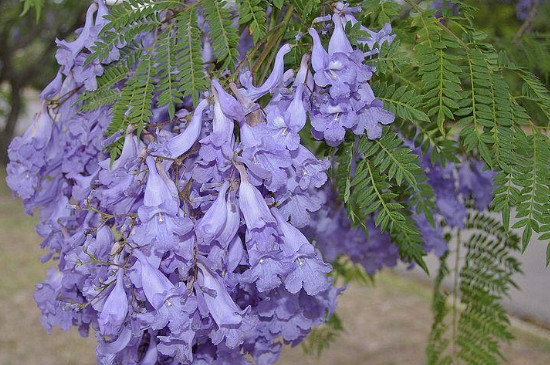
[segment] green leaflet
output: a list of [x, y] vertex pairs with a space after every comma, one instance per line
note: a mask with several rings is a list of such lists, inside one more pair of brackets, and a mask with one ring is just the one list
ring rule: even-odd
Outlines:
[[[240, 8], [240, 13], [239, 24], [244, 24], [248, 25], [248, 30], [250, 34], [252, 34], [254, 43], [257, 43], [259, 39], [263, 38], [266, 34], [266, 13], [265, 2], [261, 0], [239, 0]], [[278, 7], [280, 10], [281, 6]]]
[[238, 38], [237, 30], [232, 23], [232, 17], [226, 6], [226, 2], [222, 0], [204, 0], [204, 10], [206, 18], [210, 26], [212, 45], [215, 53], [218, 54], [217, 61], [222, 63], [222, 68], [234, 68], [234, 64], [238, 56], [237, 48]]
[[302, 344], [302, 348], [306, 354], [315, 356], [319, 358], [324, 350], [328, 348], [332, 342], [336, 340], [339, 335], [344, 329], [342, 322], [336, 314], [332, 314], [320, 327], [313, 328], [311, 332]]
[[408, 261], [415, 262], [427, 272], [428, 270], [423, 259], [425, 252], [422, 246], [422, 240], [419, 230], [410, 216], [410, 212], [405, 204], [397, 197], [399, 196], [393, 188], [389, 178], [384, 170], [384, 166], [367, 157], [357, 163], [356, 172], [351, 184], [351, 206], [355, 208], [353, 214], [358, 216], [360, 221], [364, 221], [370, 215], [376, 212], [375, 224], [382, 232], [389, 232], [398, 249], [402, 258]]
[[176, 67], [179, 74], [176, 80], [177, 86], [183, 96], [191, 96], [195, 106], [198, 102], [198, 98], [200, 92], [208, 89], [208, 83], [202, 62], [200, 37], [201, 35], [197, 25], [197, 15], [195, 10], [180, 13], [177, 20], [178, 28], [178, 41], [176, 45]]
[[43, 7], [44, 9], [44, 4], [45, 0], [22, 0], [23, 2], [23, 9], [21, 13], [21, 17], [22, 16], [26, 14], [33, 8], [35, 9], [36, 15], [36, 20], [37, 22], [40, 18]]

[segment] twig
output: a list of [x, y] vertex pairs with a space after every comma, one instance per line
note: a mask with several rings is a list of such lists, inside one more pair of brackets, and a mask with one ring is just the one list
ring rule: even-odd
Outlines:
[[540, 1], [538, 0], [532, 0], [528, 16], [527, 17], [515, 35], [513, 41], [514, 45], [518, 45], [520, 40], [522, 36], [530, 31], [534, 25], [534, 21], [538, 12]]

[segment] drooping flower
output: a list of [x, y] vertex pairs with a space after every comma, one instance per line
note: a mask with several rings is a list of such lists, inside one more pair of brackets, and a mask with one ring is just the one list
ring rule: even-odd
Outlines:
[[126, 318], [128, 311], [128, 299], [124, 287], [124, 269], [118, 269], [116, 276], [115, 283], [111, 292], [106, 299], [98, 319], [100, 331], [104, 336], [113, 337], [118, 334], [119, 330]]
[[[368, 139], [375, 139], [381, 136], [382, 126], [392, 123], [394, 119], [394, 115], [383, 108], [382, 102], [376, 99], [368, 82], [371, 78], [375, 69], [363, 63], [366, 56], [359, 50], [353, 48], [345, 33], [343, 21], [356, 21], [354, 17], [345, 18], [336, 12], [333, 16], [334, 29], [328, 45], [328, 52], [323, 48], [320, 37], [315, 29], [311, 28], [309, 33], [313, 40], [312, 65], [315, 72], [314, 77], [316, 88], [314, 96], [316, 99], [310, 111], [311, 118], [312, 132], [315, 138], [325, 140], [330, 146], [338, 146], [344, 139], [346, 130], [351, 130], [358, 135], [367, 134]], [[376, 42], [370, 38], [366, 43]], [[368, 46], [374, 47], [374, 43]]]

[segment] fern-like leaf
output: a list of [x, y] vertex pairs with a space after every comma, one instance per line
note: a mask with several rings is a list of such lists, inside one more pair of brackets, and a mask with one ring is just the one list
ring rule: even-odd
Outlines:
[[179, 73], [178, 78], [179, 82], [178, 86], [183, 96], [191, 96], [194, 103], [197, 103], [200, 92], [206, 90], [208, 86], [208, 82], [203, 68], [201, 52], [200, 31], [197, 25], [197, 14], [194, 9], [189, 11], [180, 13], [178, 17], [178, 38], [179, 42], [177, 46], [177, 52], [180, 58], [178, 62]]
[[[436, 282], [433, 305], [434, 320], [427, 350], [428, 364], [451, 364], [455, 363], [478, 364], [499, 364], [503, 358], [499, 345], [512, 339], [508, 317], [501, 303], [502, 298], [507, 296], [510, 288], [517, 287], [512, 277], [521, 272], [519, 261], [514, 257], [519, 250], [519, 239], [508, 231], [499, 221], [488, 215], [476, 213], [469, 215], [464, 228], [469, 232], [469, 239], [463, 243], [461, 235], [457, 233], [454, 270], [453, 301], [449, 308], [447, 301], [448, 296], [442, 289], [443, 279], [450, 273], [445, 257], [441, 260], [439, 273]], [[453, 318], [448, 318], [451, 312]]]
[[233, 68], [238, 57], [238, 53], [236, 48], [238, 43], [238, 35], [237, 30], [232, 23], [232, 18], [230, 13], [226, 6], [226, 1], [222, 0], [204, 0], [204, 10], [206, 19], [210, 26], [210, 32], [213, 50], [217, 55], [217, 60], [222, 64], [222, 68]]
[[[113, 117], [111, 123], [108, 127], [107, 131], [110, 136], [120, 131], [125, 131], [129, 125], [135, 125], [139, 136], [144, 127], [149, 121], [152, 115], [151, 109], [153, 97], [153, 77], [155, 72], [153, 63], [153, 59], [151, 55], [146, 55], [142, 57], [141, 63], [137, 67], [134, 74], [123, 87], [120, 98], [116, 102], [113, 108]], [[118, 143], [123, 139], [120, 137]], [[111, 154], [112, 159], [114, 154]]]
[[239, 0], [240, 9], [240, 13], [239, 24], [244, 24], [248, 25], [248, 29], [253, 38], [253, 42], [257, 43], [259, 39], [263, 38], [266, 34], [266, 10], [263, 4], [263, 0]]
[[424, 170], [420, 168], [417, 155], [413, 153], [409, 147], [404, 146], [402, 141], [396, 133], [386, 127], [381, 138], [373, 141], [366, 138], [361, 139], [358, 149], [364, 157], [370, 159], [379, 172], [385, 174], [390, 181], [394, 182], [399, 186], [406, 186], [412, 193], [410, 200], [410, 206], [416, 206], [416, 212], [425, 214], [429, 221], [433, 222], [432, 210], [434, 209], [433, 199], [434, 193], [431, 186], [425, 182], [427, 179]]
[[158, 37], [157, 45], [155, 57], [157, 62], [156, 67], [158, 82], [157, 88], [158, 96], [157, 102], [159, 106], [167, 105], [170, 118], [174, 118], [176, 104], [182, 102], [183, 94], [177, 83], [177, 57], [176, 36], [173, 23], [169, 23]]
[[458, 109], [461, 98], [461, 87], [459, 75], [461, 71], [460, 64], [461, 58], [453, 52], [460, 47], [456, 39], [443, 32], [433, 11], [425, 11], [413, 19], [412, 25], [416, 27], [419, 41], [414, 49], [419, 65], [419, 73], [422, 79], [424, 91], [424, 99], [429, 117], [435, 117], [437, 125], [443, 134], [444, 130], [444, 120], [454, 120], [454, 111]]
[[371, 214], [375, 214], [375, 225], [385, 232], [389, 232], [392, 239], [397, 245], [401, 256], [406, 260], [415, 262], [426, 271], [428, 270], [423, 259], [425, 252], [422, 246], [422, 240], [418, 228], [410, 217], [410, 213], [404, 205], [394, 199], [398, 196], [391, 188], [390, 180], [383, 170], [384, 165], [374, 163], [371, 159], [365, 158], [358, 163], [355, 176], [352, 181], [352, 194], [351, 199], [358, 210], [357, 215], [363, 220]]

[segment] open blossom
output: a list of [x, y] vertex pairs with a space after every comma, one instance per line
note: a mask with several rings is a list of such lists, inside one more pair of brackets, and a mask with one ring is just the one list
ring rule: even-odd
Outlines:
[[[135, 242], [141, 246], [150, 245], [153, 251], [160, 258], [168, 251], [173, 250], [177, 252], [187, 259], [192, 259], [193, 239], [190, 234], [194, 224], [187, 218], [181, 216], [176, 188], [173, 182], [162, 178], [160, 174], [165, 174], [161, 165], [156, 165], [154, 157], [148, 157], [146, 162], [148, 167], [148, 177], [143, 200], [143, 204], [138, 210], [138, 215], [140, 222], [136, 227], [132, 237]], [[157, 170], [160, 166], [160, 172]]]

